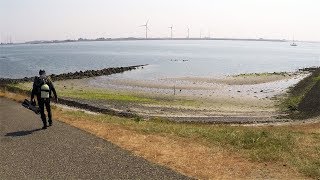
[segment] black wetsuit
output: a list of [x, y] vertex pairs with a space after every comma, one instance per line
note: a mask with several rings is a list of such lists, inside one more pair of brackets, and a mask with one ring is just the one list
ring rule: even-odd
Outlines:
[[52, 96], [52, 91], [53, 93], [55, 98], [57, 99], [57, 94], [53, 84], [50, 78], [51, 77], [46, 77], [42, 78], [45, 79], [45, 83], [49, 86], [50, 91], [49, 92], [49, 98], [41, 98], [41, 87], [43, 84], [43, 80], [39, 77], [35, 77], [33, 85], [33, 87], [31, 95], [31, 100], [35, 99], [34, 98], [34, 95], [38, 96], [37, 97], [38, 104], [40, 109], [41, 117], [43, 124], [44, 127], [47, 127], [47, 124], [45, 112], [44, 108], [46, 107], [46, 108], [48, 115], [48, 119], [49, 125], [52, 125], [52, 116], [50, 103], [50, 99]]

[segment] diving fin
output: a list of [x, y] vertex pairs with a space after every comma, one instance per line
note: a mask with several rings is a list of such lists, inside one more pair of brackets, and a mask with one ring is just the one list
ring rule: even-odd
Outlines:
[[25, 99], [22, 104], [22, 106], [32, 111], [37, 114], [40, 114], [40, 110], [39, 107], [36, 106], [36, 102], [34, 101], [30, 101], [26, 99]]

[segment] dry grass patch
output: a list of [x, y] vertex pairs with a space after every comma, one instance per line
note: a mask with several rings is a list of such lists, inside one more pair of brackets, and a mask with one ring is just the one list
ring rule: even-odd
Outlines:
[[0, 97], [5, 97], [13, 100], [19, 102], [23, 102], [27, 97], [24, 95], [13, 93], [6, 91], [1, 91], [0, 89]]

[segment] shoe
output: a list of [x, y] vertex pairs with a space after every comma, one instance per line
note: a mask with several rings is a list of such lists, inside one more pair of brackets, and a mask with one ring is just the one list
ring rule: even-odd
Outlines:
[[52, 123], [49, 123], [49, 126], [52, 126]]
[[42, 129], [47, 129], [47, 126], [43, 126]]

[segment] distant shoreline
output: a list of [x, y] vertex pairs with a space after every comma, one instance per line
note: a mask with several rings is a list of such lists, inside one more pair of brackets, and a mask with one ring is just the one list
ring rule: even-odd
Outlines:
[[[130, 37], [128, 38], [106, 38], [88, 39], [84, 39], [80, 38], [77, 40], [69, 40], [71, 39], [63, 40], [43, 40], [29, 41], [21, 43], [0, 43], [0, 47], [2, 45], [9, 45], [30, 44], [52, 44], [59, 43], [80, 42], [87, 42], [116, 41], [139, 41], [166, 40], [181, 40], [192, 41], [196, 40], [207, 41], [219, 41], [223, 40], [228, 41], [244, 41], [273, 42], [291, 42], [291, 40], [281, 39], [265, 39], [261, 38], [257, 39], [245, 38], [207, 38], [209, 37], [201, 38], [147, 38], [149, 39], [143, 38], [136, 38]], [[298, 42], [319, 43], [320, 41], [295, 41]]]
[[[215, 40], [217, 41], [221, 40], [230, 41], [255, 41], [274, 42], [290, 42], [289, 40], [283, 39], [265, 39], [261, 38], [257, 39], [243, 38], [207, 38], [209, 37], [201, 38], [146, 38], [136, 38], [130, 37], [128, 38], [104, 38], [90, 39], [86, 39], [80, 38], [77, 40], [69, 40], [71, 39], [63, 40], [43, 40], [29, 41], [22, 43], [1, 43], [0, 45], [8, 45], [27, 44], [48, 44], [59, 43], [78, 42], [87, 42], [106, 41], [140, 41], [145, 40], [143, 41], [158, 40], [191, 40], [189, 41], [198, 40], [211, 41]], [[299, 42], [317, 42], [315, 41], [296, 41]]]

